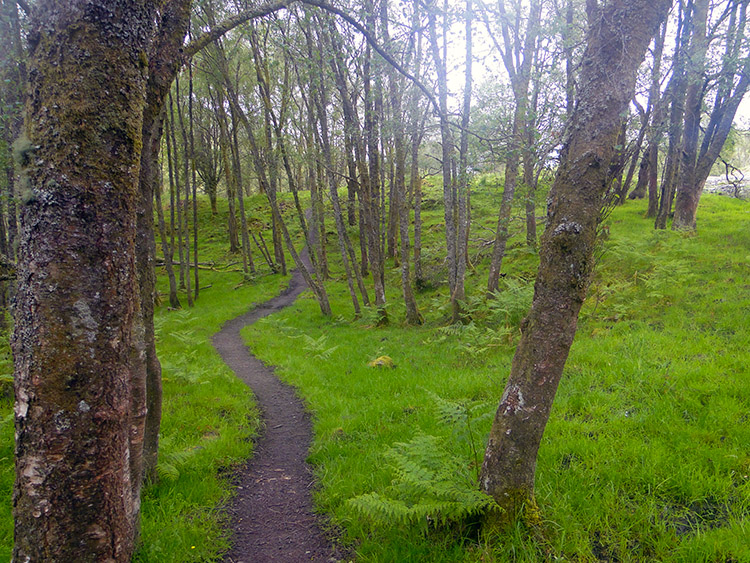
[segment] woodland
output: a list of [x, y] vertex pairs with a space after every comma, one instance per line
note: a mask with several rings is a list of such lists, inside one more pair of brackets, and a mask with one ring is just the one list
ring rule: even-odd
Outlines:
[[211, 341], [224, 324], [284, 292], [301, 274], [306, 289], [291, 303], [241, 330], [246, 347], [295, 390], [311, 420], [309, 453], [314, 511], [339, 559], [357, 561], [673, 561], [750, 562], [750, 329], [746, 320], [750, 305], [750, 194], [742, 172], [750, 165], [750, 120], [742, 103], [750, 83], [749, 0], [361, 0], [234, 0], [0, 0], [0, 375], [0, 558], [16, 561], [224, 561], [239, 532], [226, 511], [238, 493], [237, 476], [268, 428], [257, 397], [224, 362]]

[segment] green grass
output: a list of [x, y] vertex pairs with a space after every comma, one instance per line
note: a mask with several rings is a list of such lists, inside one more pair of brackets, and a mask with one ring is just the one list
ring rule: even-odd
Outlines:
[[[517, 530], [507, 536], [477, 539], [460, 526], [389, 525], [364, 517], [349, 500], [368, 493], [391, 494], [403, 476], [392, 460], [394, 446], [424, 435], [435, 436], [448, 458], [461, 461], [456, 480], [475, 474], [475, 459], [462, 424], [451, 426], [441, 421], [438, 397], [475, 406], [474, 441], [480, 452], [509, 369], [519, 321], [530, 299], [529, 281], [536, 259], [514, 238], [507, 261], [506, 289], [497, 305], [470, 298], [473, 323], [463, 327], [444, 327], [446, 292], [440, 284], [439, 263], [428, 260], [439, 253], [441, 230], [427, 228], [426, 256], [439, 287], [418, 297], [428, 323], [420, 328], [403, 328], [395, 270], [391, 270], [390, 327], [377, 329], [369, 318], [354, 323], [343, 287], [329, 284], [335, 319], [323, 319], [310, 297], [244, 332], [256, 355], [278, 366], [280, 377], [297, 386], [315, 416], [315, 442], [310, 457], [322, 486], [315, 497], [320, 510], [329, 514], [361, 561], [539, 561], [543, 560], [696, 561], [750, 561], [750, 428], [750, 381], [743, 375], [750, 360], [750, 334], [746, 320], [750, 307], [750, 286], [745, 278], [750, 257], [750, 209], [745, 202], [706, 196], [700, 211], [698, 236], [653, 231], [651, 220], [642, 219], [644, 204], [630, 202], [610, 217], [610, 238], [604, 242], [596, 273], [540, 453], [537, 475], [537, 494], [545, 525], [542, 539]], [[367, 367], [368, 362], [381, 355], [391, 356], [398, 367], [392, 370]], [[486, 265], [478, 264], [470, 292], [481, 295]], [[439, 224], [441, 211], [429, 209], [426, 214]]]
[[[444, 232], [439, 187], [427, 185], [423, 258], [431, 288], [417, 295], [426, 325], [405, 328], [396, 266], [388, 264], [388, 309], [391, 325], [376, 328], [374, 312], [355, 320], [338, 262], [332, 223], [329, 251], [334, 280], [327, 284], [335, 316], [325, 319], [309, 292], [284, 312], [265, 319], [243, 333], [253, 351], [298, 389], [313, 414], [315, 439], [310, 458], [320, 485], [314, 496], [318, 507], [359, 562], [440, 562], [637, 561], [698, 562], [750, 561], [750, 380], [745, 376], [750, 359], [750, 284], [746, 276], [750, 262], [750, 213], [749, 204], [712, 195], [702, 198], [698, 236], [654, 231], [643, 202], [629, 202], [608, 218], [610, 237], [602, 243], [596, 272], [539, 455], [536, 490], [544, 525], [542, 534], [531, 535], [521, 526], [500, 537], [477, 536], [475, 526], [441, 495], [448, 489], [460, 491], [472, 488], [492, 416], [502, 393], [518, 334], [518, 325], [530, 302], [537, 255], [524, 247], [521, 215], [512, 223], [500, 298], [488, 304], [483, 298], [489, 252], [482, 242], [491, 238], [499, 199], [497, 184], [489, 179], [475, 186], [470, 270], [467, 279], [469, 325], [444, 326], [449, 314], [443, 259]], [[212, 561], [226, 544], [219, 507], [231, 493], [224, 478], [237, 461], [249, 455], [257, 421], [250, 393], [231, 375], [210, 346], [210, 337], [223, 322], [277, 292], [286, 280], [263, 273], [246, 280], [237, 266], [201, 272], [202, 295], [193, 310], [157, 311], [158, 349], [164, 368], [165, 403], [159, 484], [146, 488], [143, 503], [143, 543], [137, 561]], [[218, 220], [203, 213], [201, 260], [222, 265], [238, 260], [226, 252], [223, 208]], [[0, 403], [0, 493], [9, 500], [12, 483], [12, 422], [8, 399]], [[407, 500], [419, 516], [411, 522], [394, 512], [391, 526], [351, 501], [356, 498]], [[0, 506], [0, 559], [11, 553], [10, 501]], [[394, 359], [395, 369], [369, 367], [367, 363], [384, 354]], [[260, 199], [247, 202], [260, 218], [264, 217]], [[445, 514], [457, 516], [455, 523], [439, 524]]]
[[13, 539], [12, 502], [12, 494], [14, 478], [14, 432], [12, 374], [12, 358], [7, 336], [0, 338], [0, 495], [0, 499], [5, 499], [0, 505], [0, 561], [10, 561]]
[[211, 338], [225, 320], [243, 313], [255, 302], [260, 302], [277, 293], [288, 281], [278, 276], [266, 276], [253, 283], [234, 288], [242, 278], [239, 274], [202, 273], [203, 283], [212, 287], [203, 290], [193, 310], [167, 311], [162, 306], [155, 315], [158, 333], [157, 350], [163, 367], [164, 409], [160, 440], [159, 483], [145, 488], [142, 505], [142, 544], [135, 561], [162, 562], [210, 561], [222, 548], [227, 546], [222, 517], [216, 508], [229, 498], [230, 488], [227, 479], [236, 465], [252, 453], [251, 439], [257, 431], [257, 414], [250, 390], [231, 373], [211, 345]]
[[[157, 350], [163, 368], [164, 408], [160, 438], [159, 482], [145, 488], [142, 505], [142, 543], [135, 560], [141, 562], [158, 563], [214, 560], [228, 546], [225, 519], [220, 508], [232, 494], [228, 480], [237, 465], [252, 454], [252, 437], [257, 433], [258, 415], [251, 391], [231, 373], [211, 344], [211, 338], [224, 322], [279, 293], [288, 284], [289, 278], [271, 274], [253, 247], [258, 274], [251, 277], [244, 276], [239, 265], [227, 266], [241, 260], [238, 256], [229, 254], [226, 233], [226, 202], [222, 202], [215, 218], [203, 204], [199, 220], [200, 243], [199, 260], [216, 264], [214, 269], [200, 270], [201, 292], [194, 308], [188, 310], [184, 293], [179, 294], [184, 309], [176, 311], [168, 310], [166, 295], [168, 288], [164, 275], [159, 278], [163, 304], [156, 312]], [[262, 221], [262, 198], [256, 196], [247, 200], [248, 215]], [[266, 229], [263, 236], [270, 243], [271, 235]]]

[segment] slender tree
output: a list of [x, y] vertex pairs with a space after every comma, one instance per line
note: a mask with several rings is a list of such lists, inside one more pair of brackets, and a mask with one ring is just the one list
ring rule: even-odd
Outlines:
[[[496, 47], [500, 53], [506, 70], [510, 77], [515, 106], [512, 124], [512, 130], [505, 163], [503, 195], [498, 219], [488, 280], [487, 291], [490, 296], [497, 291], [502, 263], [509, 236], [509, 225], [511, 212], [518, 176], [520, 156], [524, 141], [524, 132], [527, 128], [529, 88], [530, 79], [541, 15], [541, 1], [533, 0], [530, 5], [528, 19], [525, 32], [512, 25], [512, 20], [506, 12], [504, 1], [498, 3], [502, 42], [497, 42]], [[520, 13], [521, 8], [520, 1], [515, 8]]]
[[577, 320], [593, 267], [594, 242], [603, 199], [611, 179], [609, 169], [615, 155], [622, 115], [633, 95], [636, 72], [644, 57], [646, 49], [669, 8], [670, 0], [611, 0], [601, 5], [592, 0], [586, 3], [589, 26], [579, 80], [578, 99], [568, 126], [558, 171], [549, 198], [547, 226], [541, 240], [540, 261], [531, 309], [521, 326], [522, 336], [515, 353], [509, 377], [492, 426], [480, 476], [480, 487], [493, 497], [502, 509], [487, 516], [486, 524], [491, 527], [508, 525], [519, 517], [524, 506], [532, 507], [537, 453], [576, 328]]

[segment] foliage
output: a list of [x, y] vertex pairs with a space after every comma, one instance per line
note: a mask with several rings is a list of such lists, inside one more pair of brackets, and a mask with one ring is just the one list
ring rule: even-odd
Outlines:
[[[582, 560], [741, 561], [749, 558], [746, 529], [750, 508], [750, 461], [743, 445], [750, 441], [745, 422], [750, 392], [744, 373], [750, 340], [744, 319], [750, 298], [744, 281], [750, 244], [746, 203], [704, 195], [699, 236], [654, 231], [650, 221], [642, 218], [646, 202], [628, 202], [609, 217], [610, 238], [604, 242], [588, 298], [584, 304], [576, 338], [543, 442], [537, 466], [537, 499], [543, 524], [540, 536], [519, 529], [474, 543], [456, 535], [457, 529], [427, 520], [427, 507], [412, 508], [410, 497], [400, 497], [401, 487], [412, 493], [430, 485], [415, 482], [432, 456], [446, 456], [445, 464], [457, 463], [460, 479], [475, 473], [494, 408], [501, 397], [521, 319], [532, 296], [533, 254], [513, 253], [498, 299], [484, 301], [482, 263], [468, 281], [466, 307], [472, 318], [466, 325], [443, 326], [446, 297], [441, 285], [421, 294], [421, 307], [428, 323], [422, 327], [375, 327], [372, 323], [322, 319], [309, 298], [246, 332], [255, 352], [298, 389], [315, 415], [315, 441], [310, 458], [322, 487], [315, 500], [343, 531], [342, 541], [354, 545], [360, 561], [509, 561]], [[328, 360], [302, 358], [289, 343], [294, 334], [321, 335], [340, 346]], [[398, 370], [369, 370], [358, 359], [386, 354], [398, 360]], [[333, 312], [349, 310], [344, 285], [330, 284]], [[399, 526], [374, 525], [377, 513], [415, 521]], [[425, 246], [438, 245], [442, 233], [428, 231]], [[399, 299], [390, 300], [390, 318], [401, 315]], [[475, 205], [485, 204], [481, 196], [473, 199]]]
[[431, 526], [462, 522], [478, 514], [495, 503], [491, 498], [477, 490], [476, 482], [461, 460], [450, 455], [435, 436], [418, 435], [407, 443], [396, 443], [385, 455], [389, 467], [395, 475], [393, 482], [381, 493], [373, 492], [358, 496], [348, 501], [349, 505], [364, 516], [371, 519], [380, 526], [416, 525], [425, 531]]

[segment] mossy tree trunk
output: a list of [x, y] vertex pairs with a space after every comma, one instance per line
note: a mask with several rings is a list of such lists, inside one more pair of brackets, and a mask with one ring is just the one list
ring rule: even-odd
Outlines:
[[540, 262], [531, 310], [522, 323], [522, 335], [514, 357], [509, 378], [492, 427], [480, 477], [480, 487], [493, 497], [502, 509], [487, 515], [486, 524], [490, 529], [516, 521], [524, 506], [532, 507], [537, 453], [569, 350], [575, 335], [577, 320], [593, 267], [593, 250], [603, 197], [611, 180], [610, 166], [615, 155], [622, 114], [633, 95], [636, 74], [650, 40], [669, 9], [670, 0], [612, 0], [601, 6], [592, 1], [587, 2], [589, 25], [586, 48], [581, 67], [579, 94], [568, 128], [557, 175], [550, 194], [547, 225], [540, 245]]
[[16, 364], [16, 482], [14, 491], [15, 561], [130, 561], [136, 539], [145, 402], [145, 374], [142, 369], [142, 326], [135, 266], [136, 211], [148, 58], [147, 51], [154, 14], [153, 3], [140, 0], [56, 1], [37, 2], [32, 12], [23, 169], [24, 197], [21, 211], [17, 307], [13, 346]]

